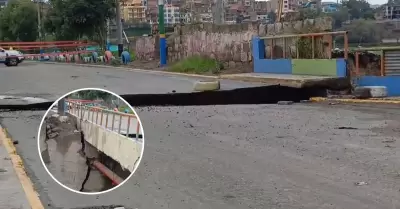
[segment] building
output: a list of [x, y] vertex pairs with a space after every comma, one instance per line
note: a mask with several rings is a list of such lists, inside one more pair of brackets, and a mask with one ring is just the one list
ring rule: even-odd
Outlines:
[[[297, 0], [283, 0], [283, 7], [282, 11], [283, 15], [285, 13], [296, 11], [299, 6], [299, 5], [301, 1]], [[270, 0], [267, 5], [268, 5], [269, 8], [266, 8], [270, 10], [268, 11], [273, 11], [278, 14], [279, 0]]]
[[339, 4], [338, 4], [335, 2], [321, 2], [321, 6], [322, 12], [327, 13], [332, 13], [338, 11]]
[[391, 5], [389, 6], [385, 6], [384, 11], [384, 18], [387, 19], [400, 19], [400, 5]]
[[254, 4], [254, 10], [258, 12], [265, 12], [267, 13], [271, 11], [275, 11], [277, 9], [278, 5], [277, 6], [277, 1], [256, 1]]
[[147, 0], [128, 0], [126, 1], [122, 1], [121, 4], [121, 11], [124, 21], [129, 22], [146, 22], [146, 14]]
[[269, 22], [269, 19], [268, 14], [264, 14], [264, 13], [257, 12], [256, 16], [256, 20], [262, 22]]
[[0, 0], [0, 8], [2, 8], [6, 6], [8, 1], [9, 0]]
[[296, 0], [283, 0], [283, 8], [282, 12], [285, 13], [292, 12], [296, 11], [299, 5], [298, 1]]
[[180, 9], [180, 7], [172, 5], [173, 4], [167, 4], [165, 5], [164, 6], [164, 18], [165, 24], [169, 25], [176, 24], [181, 22]]

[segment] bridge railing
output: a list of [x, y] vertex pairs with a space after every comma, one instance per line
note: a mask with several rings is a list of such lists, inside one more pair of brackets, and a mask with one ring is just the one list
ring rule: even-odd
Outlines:
[[109, 130], [125, 136], [129, 138], [133, 138], [142, 143], [143, 139], [143, 134], [141, 131], [141, 126], [139, 122], [138, 117], [134, 114], [123, 113], [121, 112], [109, 110], [99, 107], [95, 107], [87, 105], [84, 103], [74, 101], [66, 100], [67, 106], [67, 112], [72, 115], [76, 116], [77, 118], [85, 120]]
[[334, 47], [334, 40], [339, 37], [343, 37], [344, 47], [344, 51], [343, 58], [347, 59], [348, 47], [348, 38], [347, 31], [336, 31], [334, 32], [308, 33], [300, 34], [276, 35], [269, 36], [263, 37], [259, 37], [260, 40], [263, 40], [265, 46], [265, 50], [264, 54], [266, 59], [324, 59], [332, 59], [332, 51]]
[[37, 55], [42, 54], [49, 54], [60, 52], [64, 52], [87, 51], [87, 49], [93, 46], [97, 46], [98, 44], [92, 42], [84, 41], [53, 41], [51, 42], [0, 42], [0, 47], [7, 50], [16, 50], [20, 51], [25, 54]]

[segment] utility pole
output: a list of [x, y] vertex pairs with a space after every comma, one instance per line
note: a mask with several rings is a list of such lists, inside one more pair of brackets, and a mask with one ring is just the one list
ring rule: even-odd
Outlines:
[[36, 1], [37, 5], [37, 10], [38, 26], [38, 30], [39, 40], [42, 41], [42, 37], [41, 22], [41, 11], [40, 6], [41, 0], [38, 0]]
[[158, 10], [159, 8], [158, 16], [159, 22], [158, 27], [159, 33], [159, 37], [160, 45], [159, 43], [160, 49], [160, 66], [163, 66], [167, 64], [167, 59], [166, 55], [167, 49], [166, 36], [165, 32], [164, 19], [164, 0], [158, 0]]
[[117, 32], [118, 50], [118, 55], [120, 58], [123, 51], [123, 36], [122, 32], [123, 28], [122, 29], [121, 13], [120, 4], [119, 0], [116, 0], [116, 20]]
[[109, 51], [110, 49], [110, 33], [111, 35], [110, 31], [111, 33], [110, 26], [110, 19], [107, 19], [106, 27], [107, 31], [106, 46], [106, 50]]

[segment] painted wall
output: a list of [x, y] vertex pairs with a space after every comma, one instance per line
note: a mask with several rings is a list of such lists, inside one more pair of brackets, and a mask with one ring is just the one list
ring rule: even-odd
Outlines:
[[298, 75], [326, 76], [335, 77], [346, 77], [346, 63], [344, 59], [265, 59], [265, 48], [264, 41], [258, 37], [254, 37], [252, 41], [252, 45], [254, 65], [254, 72], [257, 73], [289, 74]]
[[389, 97], [400, 96], [400, 84], [399, 86], [400, 80], [400, 76], [362, 76], [354, 80], [354, 83], [358, 86], [384, 86], [387, 88], [388, 94]]

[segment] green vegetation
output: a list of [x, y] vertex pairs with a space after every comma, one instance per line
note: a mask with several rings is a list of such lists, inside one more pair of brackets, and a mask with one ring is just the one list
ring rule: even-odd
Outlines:
[[122, 63], [121, 59], [115, 59], [110, 61], [112, 62], [110, 64], [113, 66], [117, 67], [121, 65], [122, 65]]
[[85, 37], [100, 44], [104, 50], [106, 38], [106, 25], [107, 19], [115, 17], [115, 1], [111, 0], [104, 0], [100, 1], [94, 0], [49, 0], [50, 7], [51, 6], [45, 17], [44, 26], [45, 31], [55, 36], [57, 40], [76, 40], [82, 39]]
[[204, 74], [218, 74], [223, 70], [223, 66], [222, 63], [218, 62], [217, 60], [201, 56], [193, 56], [184, 59], [176, 63], [169, 68], [170, 71], [175, 72], [185, 73]]
[[[115, 18], [115, 0], [104, 0], [100, 1], [94, 0], [50, 0], [41, 4], [39, 8], [47, 8], [45, 12], [41, 9], [42, 17], [42, 29], [43, 38], [48, 37], [57, 41], [68, 40], [90, 40], [99, 43], [104, 50], [106, 35], [106, 23], [107, 19]], [[10, 0], [7, 6], [0, 10], [0, 41], [37, 41], [39, 37], [37, 4], [29, 0]]]
[[121, 106], [117, 109], [121, 112], [125, 112], [125, 110], [129, 110], [128, 111], [127, 113], [131, 114], [135, 114], [134, 113], [130, 107], [126, 106]]
[[35, 41], [38, 35], [37, 10], [34, 3], [29, 0], [10, 0], [7, 5], [4, 9], [0, 10], [0, 40], [5, 41]]
[[95, 90], [85, 90], [81, 91], [71, 94], [69, 97], [73, 99], [79, 99], [90, 100], [94, 100], [101, 99], [105, 101], [111, 100], [113, 97], [113, 95], [109, 93], [101, 91]]

